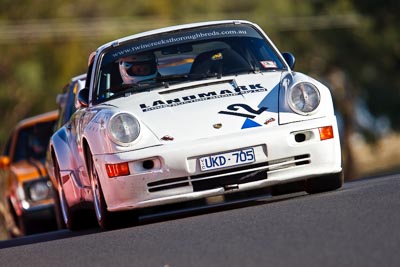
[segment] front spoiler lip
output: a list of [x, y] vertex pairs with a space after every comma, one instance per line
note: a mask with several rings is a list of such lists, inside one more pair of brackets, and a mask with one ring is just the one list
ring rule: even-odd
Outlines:
[[54, 204], [53, 203], [45, 204], [41, 204], [32, 206], [32, 205], [30, 202], [31, 206], [27, 209], [23, 208], [23, 212], [37, 212], [43, 210], [50, 209], [54, 207]]
[[[121, 205], [107, 208], [111, 212], [138, 209], [156, 206], [166, 205], [171, 204], [185, 202], [193, 200], [197, 200], [210, 197], [219, 196], [234, 193], [260, 189], [267, 188], [267, 187], [282, 183], [282, 180], [269, 180], [268, 178], [263, 180], [241, 184], [232, 184], [232, 187], [229, 186], [210, 189], [197, 192], [193, 192], [151, 199], [138, 202], [133, 205], [132, 204], [122, 203]], [[285, 179], [285, 182], [289, 181], [293, 182], [303, 180], [307, 178], [311, 178], [314, 176], [319, 176], [324, 174], [320, 174], [316, 175], [310, 175], [297, 177], [290, 179]], [[341, 167], [336, 170], [326, 174], [337, 173], [342, 171]]]

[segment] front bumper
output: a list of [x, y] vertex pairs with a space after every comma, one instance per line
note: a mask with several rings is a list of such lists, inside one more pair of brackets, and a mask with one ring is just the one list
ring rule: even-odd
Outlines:
[[[197, 140], [196, 143], [172, 143], [167, 145], [151, 147], [140, 150], [108, 155], [94, 155], [95, 164], [109, 212], [141, 208], [186, 201], [213, 196], [266, 187], [277, 184], [300, 180], [326, 174], [341, 172], [341, 154], [339, 137], [335, 116], [330, 117], [288, 124], [270, 128], [262, 127], [247, 129], [240, 135], [223, 136], [210, 139]], [[214, 171], [204, 172], [200, 170], [199, 158], [203, 156], [240, 149], [253, 147], [257, 160], [252, 164]], [[105, 164], [129, 162], [130, 175], [111, 178], [107, 175]], [[334, 133], [334, 138], [321, 141], [318, 127], [332, 126]]]
[[42, 221], [51, 220], [55, 219], [55, 215], [54, 204], [47, 204], [43, 205], [39, 205], [26, 209], [23, 210], [23, 217], [26, 219], [34, 221]]

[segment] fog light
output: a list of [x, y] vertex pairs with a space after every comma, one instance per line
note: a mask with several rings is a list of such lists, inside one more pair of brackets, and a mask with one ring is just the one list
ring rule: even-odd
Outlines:
[[153, 168], [154, 166], [154, 162], [151, 160], [147, 160], [143, 162], [143, 168], [149, 170]]
[[319, 131], [320, 138], [321, 142], [323, 140], [332, 139], [334, 137], [333, 128], [332, 126], [328, 126], [319, 128], [318, 127]]
[[299, 143], [304, 142], [306, 139], [306, 135], [303, 133], [299, 133], [295, 135], [295, 141]]
[[106, 166], [107, 173], [110, 179], [111, 178], [119, 176], [125, 176], [130, 174], [129, 167], [128, 163], [126, 162], [122, 163], [114, 164], [108, 164], [104, 165]]

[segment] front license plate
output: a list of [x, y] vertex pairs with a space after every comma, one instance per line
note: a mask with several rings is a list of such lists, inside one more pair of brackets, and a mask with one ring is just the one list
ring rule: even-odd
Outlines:
[[240, 150], [224, 153], [213, 155], [208, 156], [200, 158], [200, 166], [202, 171], [206, 171], [234, 166], [255, 162], [255, 156], [253, 148], [248, 148], [246, 149]]

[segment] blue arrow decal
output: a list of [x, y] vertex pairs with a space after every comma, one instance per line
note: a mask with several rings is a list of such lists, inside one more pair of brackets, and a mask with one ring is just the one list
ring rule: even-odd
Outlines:
[[261, 126], [261, 125], [254, 121], [248, 118], [247, 117], [241, 129], [243, 129], [255, 127]]

